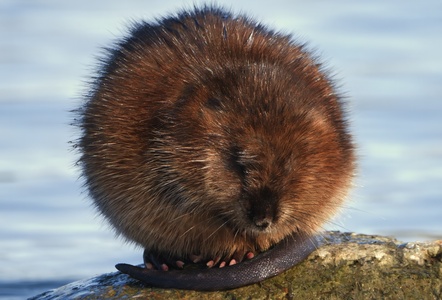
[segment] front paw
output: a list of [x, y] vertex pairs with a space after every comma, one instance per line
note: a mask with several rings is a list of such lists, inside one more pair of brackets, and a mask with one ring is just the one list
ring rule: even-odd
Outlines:
[[229, 256], [217, 256], [210, 259], [206, 260], [200, 255], [190, 255], [189, 258], [185, 259], [163, 255], [147, 249], [145, 249], [143, 254], [144, 264], [146, 269], [153, 270], [158, 270], [167, 271], [170, 269], [183, 269], [185, 265], [194, 265], [196, 268], [207, 267], [209, 268], [216, 267], [222, 268], [226, 266], [230, 266], [243, 261], [253, 258], [255, 255], [255, 253], [251, 251], [236, 251], [233, 255]]
[[144, 264], [146, 268], [146, 269], [153, 270], [157, 270], [168, 271], [170, 268], [181, 269], [184, 267], [184, 261], [168, 256], [165, 256], [157, 253], [153, 251], [149, 251], [148, 249], [145, 249], [143, 255]]

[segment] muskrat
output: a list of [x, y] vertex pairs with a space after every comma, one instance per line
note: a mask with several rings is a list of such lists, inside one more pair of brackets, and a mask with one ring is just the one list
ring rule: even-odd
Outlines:
[[[78, 143], [81, 154], [80, 162], [87, 187], [96, 206], [119, 235], [145, 248], [145, 270], [122, 264], [116, 267], [152, 285], [182, 288], [194, 288], [181, 285], [175, 274], [186, 274], [194, 283], [201, 270], [179, 270], [167, 273], [150, 269], [169, 269], [198, 260], [222, 267], [237, 263], [253, 270], [253, 261], [259, 261], [259, 255], [249, 262], [250, 258], [275, 246], [296, 257], [296, 263], [315, 249], [314, 235], [342, 204], [352, 180], [355, 166], [354, 149], [344, 113], [342, 101], [331, 81], [314, 58], [290, 36], [273, 31], [243, 15], [236, 15], [219, 7], [205, 6], [164, 18], [152, 23], [140, 22], [133, 24], [128, 35], [109, 50], [84, 104], [79, 110], [82, 135]], [[221, 271], [220, 279], [237, 269], [227, 266], [222, 269], [203, 270], [206, 277]], [[213, 286], [194, 289], [222, 289], [238, 286], [237, 282], [219, 282]], [[172, 285], [150, 280], [159, 273], [163, 277], [172, 279]], [[270, 272], [254, 281], [275, 275]], [[239, 285], [251, 283], [243, 280]], [[291, 267], [291, 262], [282, 269]]]

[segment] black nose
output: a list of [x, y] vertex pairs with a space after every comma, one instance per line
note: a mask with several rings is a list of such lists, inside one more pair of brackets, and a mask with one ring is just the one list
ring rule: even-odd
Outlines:
[[267, 187], [263, 187], [249, 194], [247, 209], [248, 218], [256, 228], [260, 230], [264, 230], [270, 226], [276, 221], [277, 203], [277, 196], [271, 189]]

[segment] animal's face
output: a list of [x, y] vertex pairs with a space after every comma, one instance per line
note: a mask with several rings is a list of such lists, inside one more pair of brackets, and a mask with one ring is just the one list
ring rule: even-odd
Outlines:
[[[253, 66], [216, 74], [209, 74], [202, 80], [186, 85], [170, 112], [166, 129], [174, 129], [171, 141], [177, 160], [186, 167], [182, 177], [192, 177], [192, 186], [184, 184], [182, 191], [190, 197], [197, 194], [202, 203], [192, 203], [189, 208], [207, 212], [221, 224], [231, 227], [233, 231], [254, 236], [278, 234], [286, 235], [296, 231], [312, 232], [317, 230], [342, 202], [353, 172], [352, 146], [348, 134], [340, 127], [344, 121], [330, 119], [337, 100], [334, 96], [325, 97], [321, 92], [307, 89], [302, 79], [289, 77], [287, 71], [265, 66]], [[198, 185], [193, 182], [197, 177]]]

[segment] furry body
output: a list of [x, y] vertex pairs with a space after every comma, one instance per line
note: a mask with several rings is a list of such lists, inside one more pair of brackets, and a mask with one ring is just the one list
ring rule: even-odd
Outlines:
[[342, 103], [331, 82], [313, 58], [289, 36], [274, 32], [241, 15], [237, 16], [217, 8], [206, 7], [189, 11], [151, 23], [135, 23], [128, 36], [110, 49], [86, 102], [80, 111], [82, 135], [79, 144], [82, 154], [80, 160], [86, 185], [97, 207], [119, 234], [158, 255], [186, 260], [195, 253], [207, 260], [217, 257], [228, 259], [240, 256], [249, 251], [256, 253], [264, 251], [291, 234], [311, 235], [318, 231], [342, 203], [350, 185], [354, 170], [353, 146], [342, 109]]

